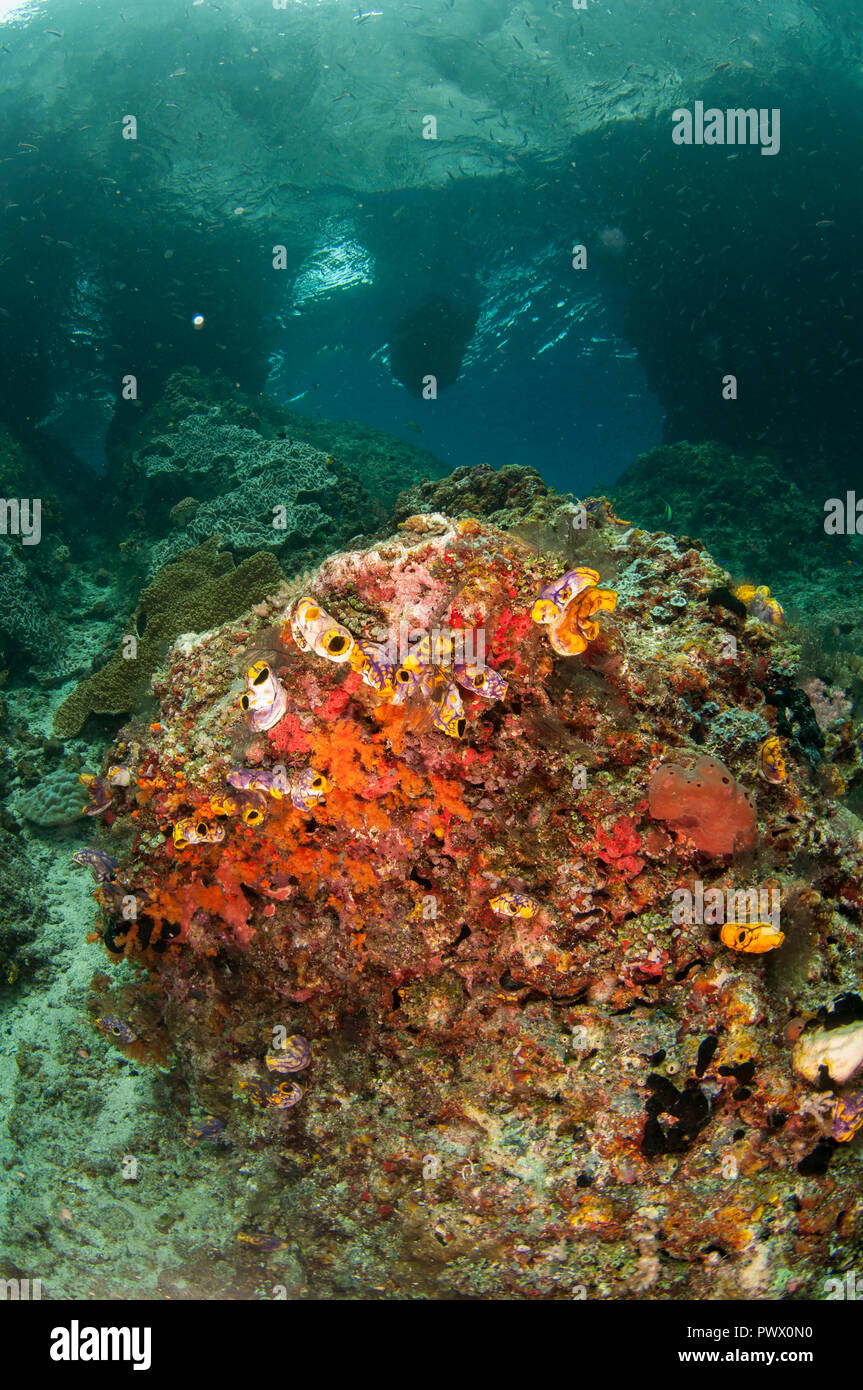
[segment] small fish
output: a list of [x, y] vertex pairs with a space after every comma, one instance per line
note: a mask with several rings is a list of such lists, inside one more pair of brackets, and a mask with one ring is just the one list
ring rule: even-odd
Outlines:
[[213, 823], [193, 818], [186, 818], [175, 823], [173, 830], [173, 840], [176, 848], [182, 850], [197, 844], [212, 844], [221, 842], [225, 837], [225, 828], [217, 823]]
[[265, 1054], [265, 1064], [269, 1071], [279, 1074], [288, 1074], [303, 1070], [310, 1065], [312, 1056], [310, 1044], [306, 1038], [298, 1034], [288, 1036], [282, 1045]]
[[757, 922], [746, 926], [734, 923], [725, 923], [720, 929], [720, 938], [723, 944], [730, 949], [744, 953], [759, 954], [778, 948], [785, 940], [785, 934], [770, 922]]
[[359, 12], [353, 17], [354, 22], [361, 23], [375, 17], [382, 17], [383, 12], [379, 11]]
[[599, 576], [598, 571], [585, 567], [576, 567], [543, 588], [531, 611], [531, 617], [534, 622], [544, 625], [550, 625], [558, 622], [569, 604], [581, 593], [588, 588], [598, 586]]
[[223, 1138], [225, 1130], [225, 1121], [218, 1116], [207, 1114], [196, 1120], [189, 1120], [186, 1125], [185, 1137], [187, 1142], [193, 1148], [201, 1141], [220, 1142]]
[[776, 736], [772, 736], [763, 742], [758, 751], [756, 759], [756, 770], [763, 779], [774, 784], [779, 784], [786, 780], [786, 766], [782, 753], [782, 744], [780, 738]]
[[77, 865], [90, 868], [94, 880], [98, 883], [104, 883], [112, 878], [118, 866], [118, 862], [103, 850], [95, 847], [85, 847], [74, 852], [71, 861]]
[[236, 1238], [238, 1244], [267, 1253], [286, 1248], [286, 1242], [273, 1235], [254, 1231], [252, 1232], [239, 1232]]
[[460, 664], [453, 668], [456, 679], [463, 687], [489, 700], [503, 699], [507, 693], [508, 683], [498, 672], [486, 666], [479, 666], [471, 664]]
[[539, 907], [539, 903], [529, 895], [512, 892], [499, 895], [489, 901], [489, 906], [496, 915], [529, 919], [535, 915]]
[[133, 1043], [137, 1040], [137, 1036], [122, 1019], [113, 1015], [107, 1015], [94, 1018], [94, 1025], [103, 1035], [111, 1041], [127, 1045]]
[[673, 509], [666, 499], [660, 497], [659, 500], [664, 504], [665, 520], [667, 521], [671, 521], [673, 517]]

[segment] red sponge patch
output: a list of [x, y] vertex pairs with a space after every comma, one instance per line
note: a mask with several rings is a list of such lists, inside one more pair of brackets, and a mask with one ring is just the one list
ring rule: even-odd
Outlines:
[[690, 770], [674, 763], [663, 764], [654, 774], [649, 789], [649, 810], [654, 818], [666, 821], [673, 830], [691, 840], [699, 851], [709, 855], [722, 855], [752, 848], [756, 841], [756, 813], [753, 798], [734, 778], [728, 768], [715, 758], [701, 757]]

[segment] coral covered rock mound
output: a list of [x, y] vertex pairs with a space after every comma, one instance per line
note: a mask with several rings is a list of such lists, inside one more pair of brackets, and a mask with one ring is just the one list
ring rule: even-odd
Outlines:
[[[257, 1250], [292, 1249], [313, 1296], [541, 1297], [807, 1297], [837, 1243], [860, 1239], [861, 1215], [853, 1074], [794, 1070], [794, 1042], [859, 1018], [860, 823], [829, 800], [798, 746], [785, 738], [781, 780], [758, 779], [759, 745], [777, 730], [768, 692], [793, 681], [798, 653], [789, 630], [710, 604], [729, 579], [703, 551], [627, 528], [600, 506], [564, 546], [544, 551], [477, 519], [420, 514], [372, 549], [342, 554], [215, 631], [182, 636], [153, 680], [159, 719], [123, 729], [102, 773], [110, 792], [94, 873], [103, 946], [140, 964], [142, 982], [98, 999], [101, 1024], [119, 1047], [175, 1063], [174, 1077], [227, 1153], [269, 1154], [279, 1171], [278, 1200], [247, 1199]], [[716, 903], [755, 902], [745, 930], [727, 933]], [[575, 655], [561, 655], [550, 639], [559, 624], [580, 635]], [[760, 919], [780, 902], [782, 932]]]

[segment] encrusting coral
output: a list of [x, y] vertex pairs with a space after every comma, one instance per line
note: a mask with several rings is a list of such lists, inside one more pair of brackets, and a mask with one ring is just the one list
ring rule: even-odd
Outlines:
[[[287, 555], [302, 549], [305, 561], [334, 551], [355, 536], [358, 523], [369, 533], [388, 523], [399, 492], [422, 477], [437, 477], [444, 467], [431, 453], [368, 425], [304, 415], [279, 405], [266, 395], [248, 395], [219, 371], [206, 376], [187, 370], [173, 374], [153, 407], [119, 427], [109, 444], [110, 465], [122, 474], [130, 521], [139, 543], [151, 548], [151, 566], [166, 562], [184, 546], [218, 535], [241, 555], [266, 547]], [[163, 527], [167, 519], [178, 529], [165, 540]], [[273, 508], [281, 508], [278, 526], [273, 526]]]
[[16, 814], [41, 827], [52, 827], [70, 824], [84, 817], [87, 793], [76, 770], [61, 769], [38, 781], [37, 785], [18, 795], [13, 804]]
[[[305, 545], [316, 532], [330, 526], [330, 518], [320, 505], [337, 481], [323, 454], [304, 443], [291, 440], [267, 440], [251, 429], [224, 423], [219, 408], [212, 407], [201, 413], [187, 416], [167, 435], [154, 437], [135, 458], [145, 482], [162, 507], [176, 499], [170, 514], [183, 531], [154, 546], [151, 563], [154, 569], [175, 558], [178, 553], [217, 535], [238, 554]], [[192, 492], [199, 505], [177, 513], [177, 508]]]
[[31, 967], [38, 961], [40, 953], [39, 933], [44, 921], [44, 907], [39, 901], [34, 885], [32, 861], [19, 837], [0, 825], [0, 863], [2, 867], [2, 899], [0, 903], [0, 992], [26, 977]]
[[[710, 601], [729, 579], [702, 550], [627, 528], [599, 506], [563, 549], [540, 551], [478, 519], [418, 514], [375, 548], [338, 555], [243, 616], [174, 644], [154, 680], [158, 720], [123, 728], [97, 784], [111, 789], [95, 869], [100, 935], [109, 954], [138, 962], [143, 983], [100, 1000], [118, 1047], [127, 1027], [140, 1054], [172, 1051], [194, 1103], [238, 1150], [273, 1152], [291, 1201], [271, 1214], [270, 1251], [290, 1243], [318, 1297], [370, 1286], [402, 1296], [631, 1297], [794, 1296], [813, 1287], [839, 1221], [844, 1242], [859, 1239], [863, 1217], [856, 1146], [825, 1141], [825, 1124], [848, 1136], [856, 1113], [850, 1094], [819, 1100], [791, 1062], [793, 1040], [834, 995], [855, 991], [860, 944], [860, 828], [813, 783], [798, 749], [783, 745], [788, 775], [778, 784], [759, 779], [754, 743], [715, 759], [702, 707], [774, 721], [766, 693], [794, 679], [796, 651], [791, 630], [747, 621]], [[782, 929], [763, 945], [724, 944], [719, 925], [673, 918], [672, 893], [704, 883], [720, 891], [768, 884], [782, 895]], [[532, 610], [551, 590], [559, 620], [590, 589], [607, 596], [590, 604], [578, 655], [558, 655]], [[277, 1034], [307, 1041], [302, 1088], [273, 1068]], [[686, 598], [673, 623], [654, 619], [656, 604], [670, 593]]]

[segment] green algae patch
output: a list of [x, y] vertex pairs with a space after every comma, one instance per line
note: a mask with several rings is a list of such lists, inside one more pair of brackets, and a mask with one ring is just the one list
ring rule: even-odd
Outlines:
[[217, 538], [213, 538], [164, 567], [141, 594], [129, 626], [129, 634], [104, 668], [77, 686], [56, 711], [53, 730], [62, 737], [72, 737], [80, 731], [90, 714], [122, 715], [130, 712], [148, 691], [150, 678], [162, 659], [169, 644], [183, 632], [209, 630], [235, 618], [275, 590], [282, 584], [284, 576], [275, 556], [262, 550], [236, 566], [229, 552], [219, 552]]

